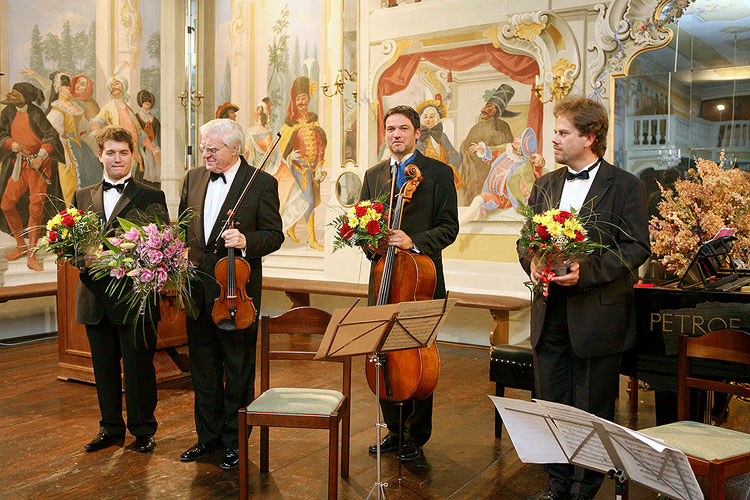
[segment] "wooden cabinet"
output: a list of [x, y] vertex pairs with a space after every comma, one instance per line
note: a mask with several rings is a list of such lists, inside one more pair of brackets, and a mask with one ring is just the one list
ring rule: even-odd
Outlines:
[[[84, 325], [75, 322], [75, 296], [79, 273], [77, 269], [66, 262], [58, 266], [57, 287], [58, 353], [58, 378], [62, 380], [72, 380], [94, 383], [94, 379], [90, 349]], [[162, 296], [160, 303], [161, 320], [158, 325], [157, 350], [154, 361], [158, 383], [187, 374], [177, 364], [180, 356], [175, 348], [187, 344], [184, 311], [179, 310], [174, 297]], [[183, 368], [187, 369], [186, 362], [182, 362]]]

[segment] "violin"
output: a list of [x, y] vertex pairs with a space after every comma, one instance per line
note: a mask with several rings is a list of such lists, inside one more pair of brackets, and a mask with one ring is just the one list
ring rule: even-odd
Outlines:
[[[227, 256], [220, 259], [214, 267], [215, 277], [221, 288], [220, 296], [215, 299], [212, 311], [212, 318], [218, 328], [229, 331], [245, 329], [252, 325], [255, 320], [257, 313], [252, 298], [247, 295], [246, 286], [250, 278], [251, 268], [248, 262], [240, 257], [235, 257], [235, 250], [232, 246], [227, 251]], [[230, 221], [228, 225], [229, 230], [234, 227], [234, 213], [232, 209], [227, 214]]]
[[[435, 343], [428, 347], [408, 349], [378, 353], [378, 361], [381, 365], [381, 370], [377, 370], [377, 363], [368, 357], [366, 361], [366, 377], [371, 390], [376, 393], [377, 377], [380, 377], [380, 392], [377, 397], [391, 401], [420, 400], [427, 398], [435, 389], [439, 373], [439, 355]], [[433, 299], [437, 279], [435, 265], [429, 257], [389, 246], [387, 252], [377, 263], [374, 272], [374, 291], [377, 295], [377, 305], [390, 304], [409, 301]], [[414, 192], [423, 178], [417, 166], [408, 164], [405, 171], [407, 177], [411, 177], [400, 190], [391, 222], [391, 229], [399, 229], [404, 205], [411, 200]]]
[[[247, 328], [254, 323], [257, 312], [251, 297], [247, 295], [246, 286], [250, 279], [251, 269], [249, 263], [244, 259], [235, 255], [234, 247], [227, 247], [227, 256], [220, 259], [214, 267], [214, 275], [221, 289], [220, 295], [215, 299], [212, 311], [212, 318], [217, 327], [223, 330], [233, 331]], [[226, 230], [234, 228], [235, 215], [248, 193], [258, 175], [270, 157], [281, 137], [281, 133], [277, 133], [277, 137], [245, 186], [232, 209], [227, 212], [227, 219], [218, 234], [223, 234]], [[214, 247], [214, 254], [218, 251], [218, 243]]]

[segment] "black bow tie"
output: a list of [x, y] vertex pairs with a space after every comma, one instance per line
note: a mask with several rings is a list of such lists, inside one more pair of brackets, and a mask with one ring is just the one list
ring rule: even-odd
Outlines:
[[420, 128], [420, 139], [423, 143], [428, 140], [431, 136], [436, 142], [440, 143], [443, 133], [443, 123], [437, 123], [434, 127], [430, 128], [424, 127], [424, 126]]
[[210, 172], [210, 182], [213, 182], [220, 178], [226, 185], [226, 178], [224, 174], [222, 173]]
[[117, 184], [113, 184], [106, 181], [103, 181], [103, 190], [106, 191], [113, 189], [117, 190], [120, 194], [122, 193], [127, 183], [127, 181]]
[[566, 172], [565, 177], [566, 181], [569, 180], [584, 179], [589, 179], [590, 177], [589, 172], [591, 171], [599, 165], [599, 161], [597, 163], [590, 167], [577, 173], [570, 172], [569, 170]]

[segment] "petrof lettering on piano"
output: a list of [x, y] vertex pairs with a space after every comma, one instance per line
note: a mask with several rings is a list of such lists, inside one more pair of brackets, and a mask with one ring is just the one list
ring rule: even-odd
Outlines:
[[701, 335], [711, 331], [726, 329], [740, 329], [742, 324], [741, 318], [716, 316], [708, 317], [701, 315], [652, 312], [650, 315], [650, 331], [655, 332], [681, 334], [685, 334], [693, 336]]

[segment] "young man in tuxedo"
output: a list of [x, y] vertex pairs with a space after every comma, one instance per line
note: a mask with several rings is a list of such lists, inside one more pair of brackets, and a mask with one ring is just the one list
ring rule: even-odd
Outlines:
[[[446, 293], [442, 266], [441, 251], [455, 241], [459, 229], [456, 192], [452, 169], [446, 164], [434, 159], [426, 157], [416, 150], [416, 142], [420, 134], [420, 118], [416, 110], [408, 106], [396, 106], [386, 112], [384, 119], [387, 146], [391, 152], [391, 159], [381, 162], [367, 170], [359, 200], [373, 200], [384, 194], [389, 195], [394, 181], [396, 193], [407, 180], [404, 171], [406, 165], [413, 164], [419, 167], [423, 180], [417, 188], [411, 201], [404, 206], [400, 230], [394, 230], [387, 240], [381, 240], [379, 247], [368, 253], [368, 257], [373, 261], [370, 278], [370, 304], [374, 304], [372, 272], [377, 261], [386, 252], [388, 245], [428, 256], [434, 262], [436, 273], [436, 286], [433, 298], [444, 298]], [[405, 442], [399, 453], [399, 459], [403, 461], [416, 460], [421, 454], [421, 448], [430, 438], [432, 427], [432, 395], [425, 399], [405, 401], [403, 408], [403, 430], [400, 424], [398, 404], [381, 398], [381, 408], [389, 433], [381, 443], [381, 452], [398, 451], [399, 433]], [[376, 444], [369, 447], [370, 453], [376, 453]]]
[[[553, 208], [578, 211], [583, 220], [593, 221], [587, 227], [589, 239], [609, 247], [594, 252], [581, 261], [571, 264], [568, 273], [552, 278], [548, 298], [537, 292], [533, 298], [530, 335], [533, 348], [537, 398], [570, 405], [609, 420], [614, 418], [615, 399], [618, 392], [621, 353], [635, 345], [636, 338], [633, 284], [637, 278], [637, 268], [650, 256], [645, 185], [638, 178], [604, 160], [608, 123], [607, 112], [601, 103], [581, 96], [569, 96], [555, 103], [555, 134], [552, 140], [556, 162], [566, 166], [536, 179], [528, 203], [536, 214]], [[590, 500], [595, 496], [603, 481], [603, 474], [567, 464], [549, 464], [544, 467], [550, 478], [547, 490], [529, 498], [541, 500]], [[533, 282], [538, 283], [544, 266], [519, 247], [519, 261]]]
[[[156, 380], [153, 360], [156, 343], [156, 325], [160, 318], [158, 305], [152, 305], [150, 315], [141, 318], [137, 309], [129, 309], [126, 304], [107, 296], [106, 289], [112, 277], [94, 281], [85, 267], [81, 272], [76, 295], [76, 322], [85, 324], [90, 347], [101, 416], [99, 434], [85, 446], [86, 451], [93, 452], [123, 441], [126, 428], [136, 437], [134, 449], [139, 452], [149, 452], [155, 447], [154, 434], [158, 426], [154, 416], [157, 400]], [[130, 132], [122, 127], [107, 126], [97, 135], [98, 157], [104, 168], [104, 181], [75, 191], [71, 204], [78, 209], [95, 211], [105, 223], [106, 232], [111, 236], [119, 228], [118, 217], [138, 222], [157, 219], [166, 223], [169, 219], [164, 192], [140, 183], [131, 178], [134, 142]], [[127, 427], [122, 416], [122, 391], [120, 358], [122, 365], [127, 415]]]
[[[244, 150], [244, 134], [240, 125], [231, 119], [215, 119], [201, 126], [201, 151], [206, 167], [191, 169], [184, 179], [180, 203], [180, 214], [188, 210], [196, 214], [186, 229], [190, 260], [197, 265], [202, 280], [191, 283], [194, 306], [187, 311], [186, 321], [191, 371], [195, 395], [195, 419], [198, 442], [179, 456], [183, 462], [194, 461], [219, 448], [224, 448], [224, 454], [219, 464], [222, 469], [229, 470], [238, 467], [238, 410], [252, 401], [254, 393], [255, 355], [257, 320], [248, 329], [229, 331], [218, 328], [211, 317], [214, 301], [220, 294], [220, 287], [215, 278], [214, 265], [227, 254], [227, 248], [235, 248], [235, 255], [246, 259], [252, 270], [246, 289], [248, 296], [252, 298], [258, 312], [261, 308], [262, 257], [278, 249], [283, 242], [282, 222], [279, 212], [278, 185], [274, 177], [249, 165], [241, 155]], [[227, 212], [235, 206], [242, 191], [256, 173], [251, 189], [236, 212], [235, 228], [220, 232], [225, 221]]]

